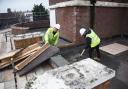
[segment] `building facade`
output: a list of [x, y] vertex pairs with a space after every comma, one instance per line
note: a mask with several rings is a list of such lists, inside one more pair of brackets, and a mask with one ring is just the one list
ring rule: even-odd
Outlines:
[[[51, 26], [56, 23], [59, 23], [61, 26], [61, 37], [62, 37], [74, 43], [78, 44], [82, 42], [84, 40], [80, 37], [79, 30], [82, 27], [89, 27], [90, 25], [90, 8], [92, 5], [89, 0], [49, 0], [50, 10], [50, 24]], [[115, 36], [123, 34], [128, 34], [128, 13], [128, 5], [127, 0], [97, 0], [96, 4], [95, 5], [95, 16], [94, 29], [97, 34], [102, 38], [106, 38]]]
[[9, 26], [18, 22], [18, 19], [14, 13], [0, 13], [0, 29], [3, 29], [9, 27]]

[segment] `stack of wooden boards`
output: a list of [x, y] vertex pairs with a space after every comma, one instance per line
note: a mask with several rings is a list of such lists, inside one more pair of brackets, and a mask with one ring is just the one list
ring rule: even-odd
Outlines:
[[36, 44], [31, 45], [23, 49], [14, 50], [9, 52], [10, 53], [5, 53], [1, 55], [0, 56], [0, 69], [2, 69], [10, 65], [11, 65], [11, 58], [13, 58], [14, 62], [22, 61], [23, 60], [33, 54], [38, 50], [42, 48], [41, 44], [36, 43]]
[[15, 67], [15, 68], [19, 74], [20, 75], [26, 74], [27, 73], [37, 66], [43, 62], [47, 60], [54, 55], [59, 52], [59, 49], [57, 47], [51, 46], [48, 44], [44, 44], [44, 45], [40, 43], [35, 43], [37, 44], [34, 44], [30, 46], [26, 47], [28, 48], [16, 50], [6, 54], [5, 53], [2, 57], [1, 55], [0, 62], [0, 69], [4, 68], [10, 65], [11, 65], [12, 61], [11, 62], [11, 58], [13, 58], [13, 62], [17, 62], [20, 61], [20, 63], [18, 63]]

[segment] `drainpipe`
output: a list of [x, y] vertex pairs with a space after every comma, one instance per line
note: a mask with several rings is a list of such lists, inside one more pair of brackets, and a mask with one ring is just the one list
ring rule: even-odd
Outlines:
[[90, 0], [90, 4], [93, 6], [90, 6], [90, 28], [94, 29], [95, 19], [95, 6], [96, 0]]

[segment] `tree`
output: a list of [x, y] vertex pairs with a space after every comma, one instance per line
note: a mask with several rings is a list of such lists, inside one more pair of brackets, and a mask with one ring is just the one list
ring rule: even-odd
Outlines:
[[7, 8], [7, 13], [11, 13], [11, 11], [12, 13], [11, 8]]
[[49, 19], [49, 17], [48, 10], [44, 8], [46, 7], [42, 6], [42, 4], [38, 5], [34, 5], [32, 12], [33, 12], [33, 20], [35, 21], [40, 20], [44, 20]]

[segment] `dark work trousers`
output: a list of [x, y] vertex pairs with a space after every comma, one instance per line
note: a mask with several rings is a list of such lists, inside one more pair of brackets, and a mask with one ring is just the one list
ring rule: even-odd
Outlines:
[[93, 50], [96, 50], [97, 56], [99, 59], [101, 57], [99, 47], [100, 44], [95, 47], [92, 47], [94, 48], [89, 47], [88, 52], [89, 52], [89, 56], [90, 58], [94, 58], [93, 52], [95, 51]]

